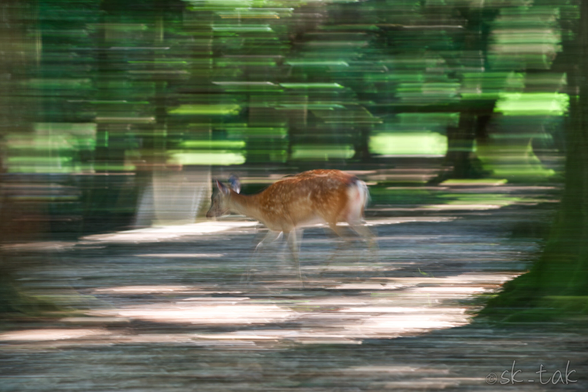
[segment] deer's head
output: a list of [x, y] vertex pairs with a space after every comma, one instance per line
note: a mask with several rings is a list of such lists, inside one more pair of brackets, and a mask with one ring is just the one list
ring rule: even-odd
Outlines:
[[217, 217], [225, 215], [229, 212], [229, 201], [231, 196], [231, 192], [240, 193], [240, 182], [237, 176], [232, 175], [229, 179], [230, 188], [218, 180], [215, 180], [215, 185], [213, 188], [213, 193], [211, 199], [211, 206], [206, 215], [207, 218]]

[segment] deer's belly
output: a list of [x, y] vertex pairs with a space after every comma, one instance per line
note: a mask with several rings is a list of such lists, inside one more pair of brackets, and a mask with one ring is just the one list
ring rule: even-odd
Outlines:
[[278, 219], [273, 219], [263, 222], [270, 230], [277, 231], [283, 231], [288, 232], [294, 229], [304, 227], [312, 226], [326, 223], [324, 219], [319, 216], [315, 214], [307, 214], [291, 217], [286, 217]]
[[304, 227], [313, 226], [319, 224], [323, 224], [327, 222], [322, 218], [317, 215], [313, 215], [311, 216], [305, 217], [296, 222], [296, 227]]

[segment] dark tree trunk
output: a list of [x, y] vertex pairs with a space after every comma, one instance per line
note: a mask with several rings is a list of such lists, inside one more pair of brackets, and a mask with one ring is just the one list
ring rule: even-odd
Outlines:
[[[578, 37], [573, 43], [564, 48], [564, 55], [568, 60], [568, 83], [570, 87], [570, 110], [566, 133], [567, 140], [565, 189], [558, 214], [541, 257], [536, 261], [529, 272], [508, 283], [503, 292], [489, 302], [482, 314], [525, 320], [563, 319], [569, 315], [575, 316], [588, 314], [588, 2], [581, 2], [581, 13]], [[517, 308], [524, 310], [516, 315], [512, 312]]]

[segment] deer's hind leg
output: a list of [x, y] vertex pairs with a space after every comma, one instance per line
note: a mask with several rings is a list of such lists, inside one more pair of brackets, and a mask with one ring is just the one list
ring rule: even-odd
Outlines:
[[357, 234], [366, 244], [368, 248], [373, 259], [377, 261], [379, 258], [377, 248], [378, 248], [377, 244], [376, 237], [370, 228], [367, 227], [363, 218], [363, 206], [360, 208], [353, 208], [345, 215], [344, 219], [348, 224], [351, 230]]
[[377, 246], [373, 233], [361, 220], [353, 222], [353, 221], [348, 222], [351, 229], [355, 232], [364, 240], [365, 240], [370, 248]]
[[352, 230], [356, 232], [366, 243], [369, 250], [369, 257], [370, 265], [379, 264], [379, 254], [378, 245], [374, 234], [365, 224], [362, 220], [348, 222]]
[[329, 227], [333, 232], [336, 236], [335, 240], [337, 241], [337, 244], [330, 256], [326, 261], [322, 269], [319, 274], [319, 276], [323, 275], [328, 269], [333, 260], [335, 260], [341, 252], [345, 251], [349, 248], [351, 244], [351, 240], [343, 228], [339, 226], [337, 226], [336, 222], [329, 222]]
[[374, 247], [376, 245], [374, 235], [370, 229], [365, 225], [364, 216], [364, 205], [356, 203], [349, 203], [347, 208], [342, 217], [342, 220], [346, 221], [349, 225], [351, 229], [361, 237], [367, 243], [370, 248]]

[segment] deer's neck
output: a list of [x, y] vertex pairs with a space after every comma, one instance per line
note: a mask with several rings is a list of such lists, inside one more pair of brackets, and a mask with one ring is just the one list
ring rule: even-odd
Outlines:
[[262, 214], [259, 208], [259, 204], [257, 200], [258, 195], [244, 195], [233, 192], [231, 192], [230, 206], [230, 210], [239, 214], [244, 215], [249, 217], [263, 222]]

